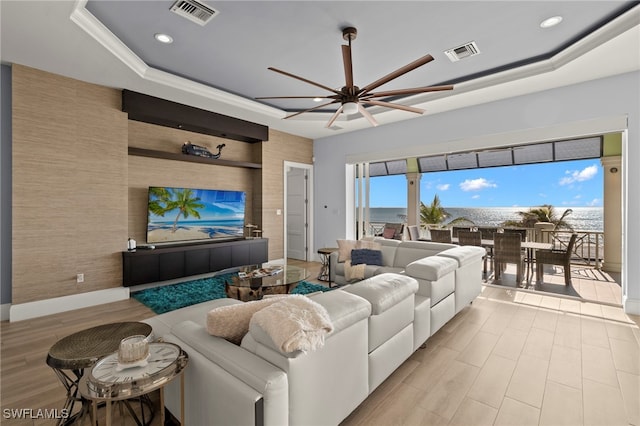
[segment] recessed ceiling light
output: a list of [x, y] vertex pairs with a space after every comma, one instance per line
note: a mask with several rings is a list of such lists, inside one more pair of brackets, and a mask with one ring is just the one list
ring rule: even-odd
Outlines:
[[559, 24], [563, 20], [562, 16], [554, 16], [549, 18], [548, 18], [541, 22], [540, 25], [541, 28], [549, 28]]
[[314, 100], [312, 101], [316, 102], [320, 102], [324, 99], [320, 97], [316, 97], [312, 99]]
[[160, 33], [155, 33], [154, 36], [156, 40], [162, 43], [169, 44], [173, 42], [173, 38], [170, 36], [166, 34]]

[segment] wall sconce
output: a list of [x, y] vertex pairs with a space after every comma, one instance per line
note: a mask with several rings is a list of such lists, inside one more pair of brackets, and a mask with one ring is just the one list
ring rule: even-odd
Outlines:
[[618, 168], [616, 167], [611, 167], [610, 170], [610, 172], [615, 174], [616, 173], [618, 172]]

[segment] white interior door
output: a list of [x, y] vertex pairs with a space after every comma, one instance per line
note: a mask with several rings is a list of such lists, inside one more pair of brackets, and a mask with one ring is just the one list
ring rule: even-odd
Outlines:
[[303, 168], [289, 167], [287, 171], [286, 218], [287, 258], [297, 259], [307, 261], [308, 243], [308, 174], [307, 169]]

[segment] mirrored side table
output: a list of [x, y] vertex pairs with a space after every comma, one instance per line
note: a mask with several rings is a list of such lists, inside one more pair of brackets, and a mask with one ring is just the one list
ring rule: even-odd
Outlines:
[[89, 403], [78, 394], [78, 384], [84, 373], [85, 369], [93, 366], [98, 359], [117, 350], [122, 339], [134, 335], [140, 335], [149, 336], [152, 332], [152, 327], [146, 323], [138, 322], [116, 322], [92, 327], [69, 335], [59, 340], [50, 348], [45, 361], [54, 371], [66, 390], [66, 400], [63, 408], [70, 416], [76, 402], [80, 402], [82, 406], [79, 412], [69, 418], [60, 420], [57, 425], [66, 425], [71, 424], [89, 412]]
[[[80, 380], [79, 391], [84, 398], [92, 401], [92, 417], [97, 421], [97, 403], [106, 402], [106, 425], [110, 426], [112, 419], [112, 402], [117, 402], [125, 405], [137, 424], [145, 424], [144, 413], [142, 423], [138, 419], [126, 400], [134, 398], [145, 397], [155, 390], [159, 390], [160, 394], [159, 406], [161, 418], [161, 425], [165, 425], [164, 410], [164, 387], [179, 376], [180, 380], [181, 409], [180, 418], [181, 424], [184, 425], [184, 370], [188, 363], [188, 354], [177, 345], [167, 342], [149, 343], [149, 357], [139, 365], [127, 368], [118, 363], [118, 353], [115, 352], [100, 359], [95, 364]], [[123, 413], [121, 404], [121, 414]]]

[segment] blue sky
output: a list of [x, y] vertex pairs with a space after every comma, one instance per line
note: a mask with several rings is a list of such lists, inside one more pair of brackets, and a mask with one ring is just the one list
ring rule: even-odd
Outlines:
[[[585, 160], [456, 171], [428, 173], [422, 174], [420, 185], [421, 200], [428, 205], [436, 193], [444, 207], [527, 207], [548, 204], [556, 206], [579, 207], [602, 206], [603, 192], [603, 171], [599, 159]], [[370, 207], [406, 207], [406, 191], [407, 181], [404, 175], [377, 177], [371, 179]]]

